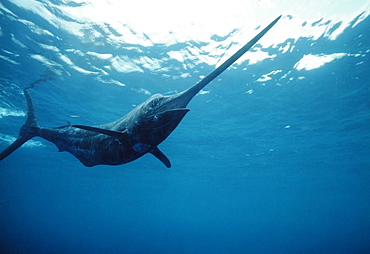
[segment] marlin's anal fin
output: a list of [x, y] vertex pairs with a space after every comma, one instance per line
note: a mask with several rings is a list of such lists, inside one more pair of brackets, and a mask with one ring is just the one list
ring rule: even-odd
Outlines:
[[162, 152], [157, 148], [159, 147], [154, 147], [156, 148], [151, 149], [149, 152], [155, 156], [157, 158], [168, 168], [172, 167], [171, 166], [171, 163], [167, 157], [162, 153], [164, 152]]
[[80, 125], [72, 125], [72, 127], [73, 127], [86, 130], [103, 134], [110, 136], [116, 137], [118, 138], [122, 138], [122, 136], [126, 133], [126, 129], [125, 129], [121, 132], [104, 129], [99, 128], [95, 127]]

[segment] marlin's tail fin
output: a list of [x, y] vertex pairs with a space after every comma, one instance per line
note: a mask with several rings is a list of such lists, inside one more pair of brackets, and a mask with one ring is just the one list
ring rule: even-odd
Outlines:
[[4, 159], [14, 151], [21, 146], [27, 141], [33, 137], [38, 135], [39, 127], [37, 122], [35, 113], [34, 108], [31, 97], [28, 91], [28, 89], [34, 87], [32, 86], [27, 88], [26, 87], [23, 91], [26, 98], [27, 108], [27, 117], [26, 121], [22, 127], [21, 127], [18, 138], [9, 146], [3, 151], [0, 154], [0, 160]]

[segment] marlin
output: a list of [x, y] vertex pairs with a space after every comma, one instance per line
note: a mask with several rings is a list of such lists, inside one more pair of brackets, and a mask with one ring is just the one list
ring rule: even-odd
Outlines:
[[23, 89], [27, 105], [27, 115], [25, 124], [21, 127], [18, 138], [10, 145], [5, 150], [0, 153], [0, 160], [5, 158], [30, 139], [36, 136], [38, 136], [55, 144], [58, 148], [59, 152], [66, 151], [72, 154], [84, 165], [88, 167], [99, 165], [118, 165], [127, 163], [135, 160], [148, 153], [150, 153], [160, 160], [166, 167], [170, 168], [171, 164], [169, 160], [158, 147], [175, 129], [189, 111], [186, 107], [196, 94], [237, 60], [246, 52], [277, 23], [281, 16], [279, 16], [265, 28], [227, 60], [207, 76], [188, 89], [180, 93], [167, 96], [156, 94], [136, 107], [126, 115], [119, 119], [110, 123], [97, 126], [73, 125], [69, 124], [55, 128], [43, 128], [38, 125], [32, 100], [28, 90], [34, 86], [35, 82], [27, 88]]

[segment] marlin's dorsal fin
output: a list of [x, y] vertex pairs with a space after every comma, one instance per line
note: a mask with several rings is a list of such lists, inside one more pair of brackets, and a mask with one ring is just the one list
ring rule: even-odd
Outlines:
[[171, 166], [171, 163], [167, 157], [163, 154], [164, 153], [160, 151], [158, 147], [156, 147], [152, 149], [149, 152], [152, 154], [157, 158], [168, 168], [172, 167]]
[[80, 125], [72, 125], [72, 127], [73, 127], [86, 130], [103, 134], [110, 136], [116, 137], [118, 138], [122, 138], [123, 134], [127, 133], [126, 132], [126, 129], [125, 129], [121, 132], [104, 129], [99, 128], [95, 127]]

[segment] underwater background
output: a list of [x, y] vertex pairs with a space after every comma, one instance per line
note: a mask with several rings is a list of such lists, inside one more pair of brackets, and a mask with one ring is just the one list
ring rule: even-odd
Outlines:
[[3, 0], [0, 7], [0, 151], [15, 140], [26, 116], [26, 106], [22, 89], [37, 81], [35, 87], [30, 90], [40, 127], [55, 127], [67, 124], [97, 125], [115, 121], [155, 93], [172, 94], [187, 89], [212, 71], [276, 17], [283, 14], [283, 18], [245, 55], [197, 95], [188, 106], [191, 110], [178, 127], [159, 147], [173, 163], [170, 170], [150, 154], [126, 165], [85, 167], [68, 152], [59, 153], [54, 144], [35, 137], [0, 163], [0, 253], [370, 253], [370, 7], [367, 1], [275, 1], [190, 1], [181, 3], [173, 1], [111, 1]]

